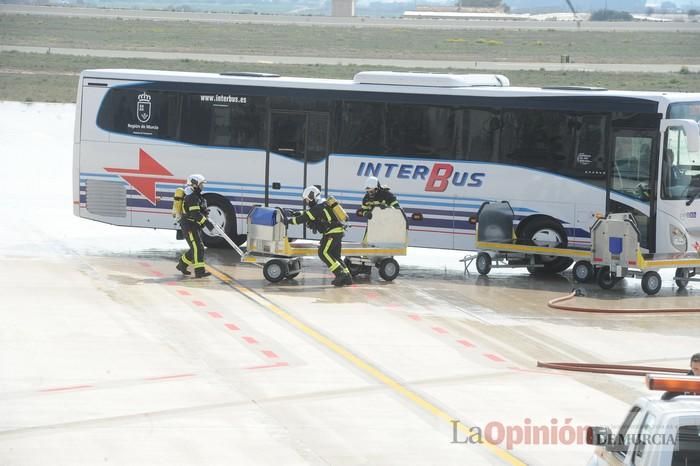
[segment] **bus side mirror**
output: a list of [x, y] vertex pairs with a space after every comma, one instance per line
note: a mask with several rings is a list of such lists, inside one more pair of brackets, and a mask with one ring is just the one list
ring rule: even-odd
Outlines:
[[665, 120], [662, 120], [661, 127], [662, 132], [664, 132], [671, 127], [678, 127], [682, 128], [687, 138], [687, 146], [688, 152], [696, 153], [700, 151], [700, 128], [696, 121], [688, 119], [669, 119]]

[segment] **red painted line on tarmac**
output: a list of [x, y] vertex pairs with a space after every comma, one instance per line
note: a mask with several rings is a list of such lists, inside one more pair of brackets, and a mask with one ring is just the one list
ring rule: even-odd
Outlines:
[[213, 318], [221, 318], [223, 317], [220, 313], [216, 312], [208, 312], [208, 315], [212, 317]]
[[369, 299], [375, 299], [379, 297], [379, 293], [371, 291], [366, 293], [366, 297]]
[[162, 272], [158, 271], [153, 271], [150, 273], [154, 276], [158, 277], [162, 277], [165, 275]]
[[432, 327], [432, 328], [436, 333], [443, 334], [447, 334], [448, 332], [447, 330], [441, 327]]
[[498, 362], [505, 362], [505, 359], [502, 358], [494, 354], [488, 353], [484, 353], [483, 356], [493, 361]]
[[195, 300], [191, 302], [196, 306], [200, 307], [204, 307], [207, 305], [203, 302], [198, 300]]
[[456, 340], [458, 343], [466, 347], [470, 348], [475, 347], [475, 345], [467, 340], [462, 339], [460, 340]]
[[167, 286], [177, 286], [180, 284], [177, 282], [171, 281], [166, 283]]
[[247, 336], [244, 336], [243, 338], [247, 343], [252, 344], [257, 344], [258, 342], [255, 338]]
[[422, 318], [418, 315], [414, 314], [409, 314], [408, 317], [413, 320], [418, 321], [422, 320], [420, 319]]
[[147, 377], [143, 379], [151, 381], [156, 380], [161, 380], [176, 379], [181, 378], [192, 377], [196, 375], [197, 374], [191, 373], [188, 373], [184, 374], [180, 374], [163, 376]]
[[188, 296], [192, 294], [188, 291], [184, 290], [177, 290], [177, 293], [184, 296]]
[[269, 358], [279, 358], [279, 356], [275, 353], [273, 351], [267, 350], [263, 350], [262, 353]]
[[390, 303], [386, 305], [386, 307], [393, 308], [401, 307], [400, 306], [400, 305], [396, 303]]
[[60, 387], [44, 389], [39, 390], [39, 392], [53, 392], [66, 391], [83, 389], [88, 388], [93, 388], [93, 386], [91, 385], [78, 385], [74, 386]]
[[289, 365], [287, 362], [276, 362], [278, 363], [267, 365], [255, 366], [244, 368], [247, 370], [254, 370], [271, 368], [280, 367], [285, 367]]
[[234, 324], [230, 323], [226, 323], [225, 326], [229, 329], [233, 331], [237, 331], [241, 329], [240, 328]]
[[138, 264], [144, 267], [150, 267], [151, 265], [149, 263], [145, 262], [138, 262]]

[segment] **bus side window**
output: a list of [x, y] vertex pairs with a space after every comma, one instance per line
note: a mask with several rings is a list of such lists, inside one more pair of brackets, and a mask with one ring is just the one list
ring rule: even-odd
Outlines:
[[428, 156], [433, 158], [454, 159], [454, 154], [456, 142], [455, 131], [455, 113], [454, 108], [422, 105], [396, 104], [388, 104], [386, 121], [387, 133], [387, 144], [389, 154], [393, 154], [410, 157]]
[[498, 142], [501, 125], [501, 121], [498, 113], [492, 111], [476, 109], [463, 109], [462, 136], [462, 145], [460, 158], [466, 160], [494, 162], [498, 161]]
[[576, 145], [571, 162], [569, 166], [571, 176], [595, 185], [604, 189], [606, 185], [606, 164], [607, 122], [605, 115], [585, 115], [573, 118], [571, 123], [575, 123], [577, 136]]
[[568, 125], [568, 115], [562, 112], [522, 110], [506, 110], [504, 114], [504, 124], [501, 134], [501, 153], [505, 162], [556, 172], [566, 167], [567, 162], [573, 151], [573, 135]]
[[245, 101], [236, 103], [215, 103], [204, 100], [201, 94], [185, 94], [183, 101], [182, 120], [179, 140], [192, 144], [226, 147], [264, 148], [264, 136], [266, 132], [264, 98], [246, 96]]
[[358, 102], [342, 102], [341, 109], [340, 131], [337, 152], [352, 154], [368, 155], [372, 154], [383, 155], [387, 153], [385, 124], [386, 116], [386, 105], [382, 103]]

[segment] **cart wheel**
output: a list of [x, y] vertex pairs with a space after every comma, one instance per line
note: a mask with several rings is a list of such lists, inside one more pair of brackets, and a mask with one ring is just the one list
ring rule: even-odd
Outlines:
[[688, 279], [690, 275], [689, 269], [685, 268], [677, 268], [675, 274], [675, 282], [679, 289], [685, 289], [689, 281]]
[[362, 273], [362, 265], [358, 264], [353, 264], [349, 257], [345, 257], [343, 262], [348, 269], [352, 277], [355, 277], [361, 273]]
[[607, 290], [612, 289], [615, 285], [620, 280], [612, 275], [609, 266], [605, 266], [600, 268], [597, 274], [597, 282], [600, 287]]
[[392, 281], [398, 276], [400, 268], [398, 263], [395, 259], [391, 258], [385, 258], [379, 263], [378, 268], [378, 272], [381, 278], [386, 281]]
[[642, 280], [641, 282], [642, 288], [647, 295], [653, 295], [657, 294], [660, 290], [662, 285], [662, 281], [660, 276], [658, 272], [654, 271], [648, 271], [642, 276]]
[[286, 262], [278, 259], [273, 259], [267, 262], [266, 262], [263, 268], [263, 275], [269, 282], [274, 283], [279, 282], [287, 276], [288, 267]]
[[480, 252], [477, 256], [476, 261], [476, 267], [479, 274], [485, 276], [489, 273], [492, 267], [492, 261], [491, 257], [488, 253], [484, 252]]
[[[295, 266], [291, 267], [288, 265], [288, 269], [287, 273], [285, 277], [287, 279], [292, 279], [299, 275], [301, 272], [301, 263], [299, 259], [295, 259], [294, 261], [290, 261], [289, 265], [290, 264], [295, 264]], [[295, 270], [290, 272], [290, 268], [294, 268]]]
[[582, 259], [581, 261], [576, 262], [573, 268], [573, 275], [575, 280], [580, 283], [585, 283], [589, 282], [593, 279], [594, 275], [594, 269], [591, 263]]

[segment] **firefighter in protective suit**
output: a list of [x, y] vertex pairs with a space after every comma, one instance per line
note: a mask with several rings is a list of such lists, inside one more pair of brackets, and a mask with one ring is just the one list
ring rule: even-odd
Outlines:
[[335, 277], [332, 283], [335, 286], [352, 285], [352, 279], [349, 271], [341, 259], [341, 249], [345, 226], [336, 216], [332, 208], [320, 196], [320, 190], [315, 186], [309, 186], [303, 192], [303, 200], [309, 206], [308, 210], [301, 212], [295, 212], [289, 222], [294, 225], [306, 223], [314, 230], [322, 234], [318, 252], [319, 257], [328, 267]]
[[185, 275], [191, 274], [188, 270], [188, 266], [193, 266], [196, 278], [203, 278], [212, 274], [205, 270], [204, 255], [204, 247], [202, 239], [202, 228], [206, 227], [213, 230], [213, 224], [207, 219], [206, 214], [208, 213], [206, 201], [202, 195], [202, 190], [206, 181], [203, 175], [197, 174], [188, 176], [180, 223], [182, 231], [190, 249], [182, 255], [176, 267], [179, 271]]
[[364, 217], [368, 219], [372, 219], [372, 210], [376, 207], [383, 209], [388, 207], [395, 208], [400, 208], [399, 204], [395, 195], [391, 193], [390, 188], [381, 185], [376, 177], [370, 175], [365, 182], [365, 189], [366, 193], [363, 198], [361, 207], [357, 210], [356, 214], [361, 217]]

